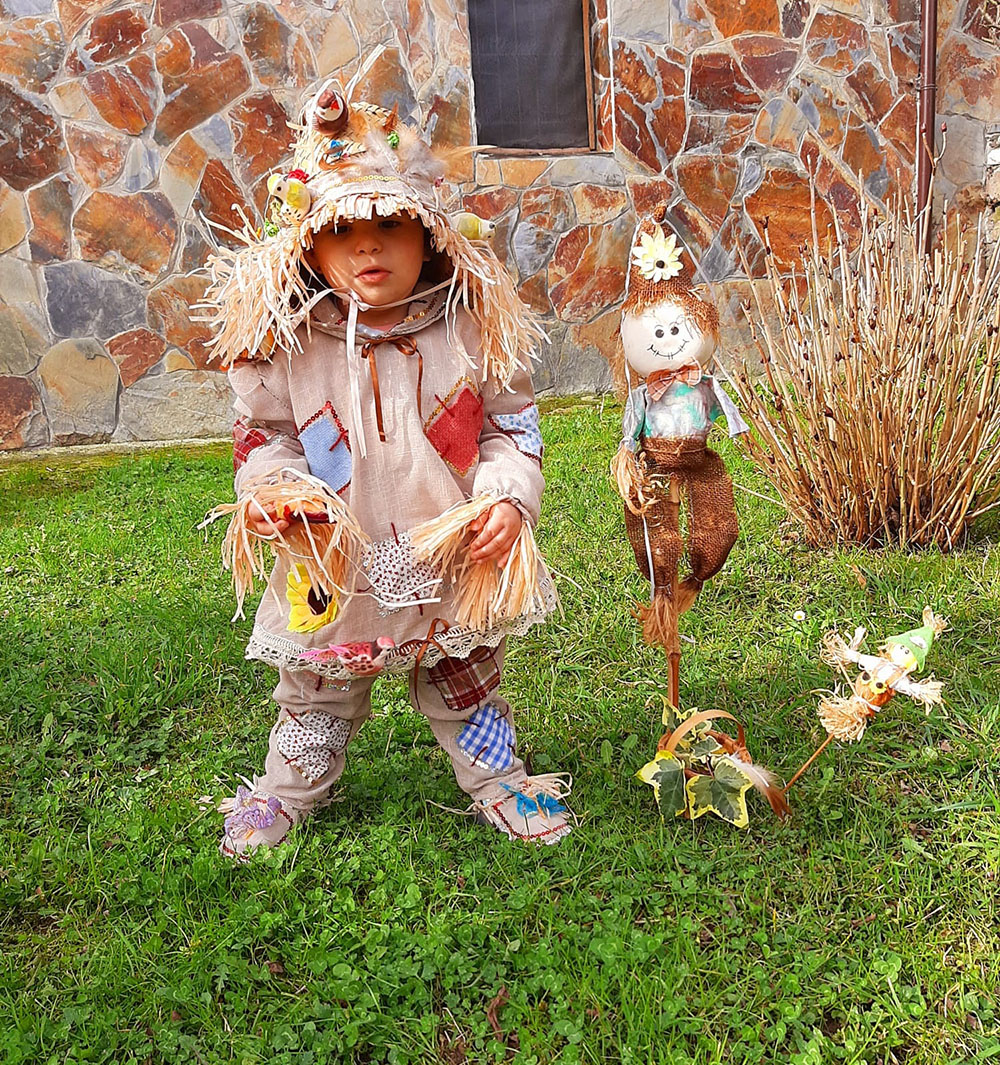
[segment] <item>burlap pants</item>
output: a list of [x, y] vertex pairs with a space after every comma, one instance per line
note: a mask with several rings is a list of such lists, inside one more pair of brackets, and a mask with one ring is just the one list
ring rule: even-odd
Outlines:
[[[675, 509], [668, 503], [668, 484], [675, 478], [687, 503], [687, 552], [692, 578], [700, 584], [711, 578], [722, 568], [738, 535], [732, 484], [720, 455], [702, 445], [685, 447], [686, 441], [662, 441], [650, 439], [643, 442], [643, 456], [646, 480], [652, 495], [652, 502], [643, 519], [625, 508], [626, 528], [639, 570], [648, 580], [651, 576], [657, 588], [669, 587], [685, 548]], [[650, 558], [654, 569], [650, 575]]]
[[[478, 648], [466, 659], [444, 658], [429, 669], [419, 667], [410, 674], [410, 703], [427, 718], [434, 736], [450, 758], [459, 787], [478, 802], [494, 802], [506, 794], [500, 784], [515, 786], [523, 782], [527, 772], [516, 752], [516, 736], [509, 704], [496, 693], [501, 679], [504, 644], [495, 649]], [[271, 732], [264, 774], [255, 779], [255, 790], [278, 797], [296, 822], [325, 799], [345, 768], [347, 747], [371, 713], [371, 690], [375, 677], [355, 677], [347, 690], [329, 686], [313, 673], [282, 671], [273, 695], [281, 710]]]

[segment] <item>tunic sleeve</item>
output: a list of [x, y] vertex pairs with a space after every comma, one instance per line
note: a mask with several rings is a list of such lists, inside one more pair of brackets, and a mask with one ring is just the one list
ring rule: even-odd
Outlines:
[[544, 480], [541, 470], [543, 447], [539, 424], [539, 415], [530, 378], [526, 372], [520, 370], [512, 379], [509, 390], [499, 390], [491, 378], [484, 388], [483, 429], [479, 439], [480, 458], [474, 474], [473, 491], [475, 495], [490, 494], [509, 498], [533, 525], [538, 521]]
[[238, 496], [247, 482], [288, 467], [308, 473], [309, 467], [297, 435], [288, 384], [288, 359], [279, 353], [272, 361], [258, 360], [237, 362], [228, 371], [229, 380], [235, 394], [234, 411], [236, 417], [233, 428], [234, 444], [235, 490]]

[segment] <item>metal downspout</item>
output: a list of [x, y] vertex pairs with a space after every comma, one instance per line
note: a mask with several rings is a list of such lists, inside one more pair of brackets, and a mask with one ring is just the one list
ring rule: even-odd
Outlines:
[[923, 0], [921, 12], [921, 49], [918, 85], [919, 108], [916, 152], [917, 160], [917, 208], [918, 224], [922, 226], [920, 237], [925, 254], [929, 254], [931, 242], [931, 211], [928, 201], [932, 174], [935, 146], [936, 72], [937, 44], [937, 0]]

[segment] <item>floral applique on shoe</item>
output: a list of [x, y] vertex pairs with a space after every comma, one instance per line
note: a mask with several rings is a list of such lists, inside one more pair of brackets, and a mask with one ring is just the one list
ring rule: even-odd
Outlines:
[[254, 791], [252, 787], [238, 785], [235, 797], [223, 800], [218, 807], [219, 811], [227, 815], [224, 822], [224, 834], [219, 846], [220, 853], [229, 858], [239, 861], [248, 861], [252, 851], [261, 846], [274, 847], [281, 845], [297, 819], [288, 812], [277, 797]]

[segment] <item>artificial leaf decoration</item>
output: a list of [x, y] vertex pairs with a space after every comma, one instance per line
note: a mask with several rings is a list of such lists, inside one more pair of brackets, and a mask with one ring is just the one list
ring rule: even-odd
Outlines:
[[662, 720], [667, 730], [659, 741], [656, 757], [637, 772], [638, 778], [652, 786], [662, 819], [685, 816], [692, 821], [710, 812], [739, 828], [747, 828], [749, 820], [745, 794], [753, 786], [767, 799], [779, 820], [789, 815], [789, 810], [779, 779], [765, 768], [754, 762], [746, 748], [743, 728], [737, 720], [738, 734], [736, 738], [712, 728], [710, 723], [720, 718], [736, 721], [732, 715], [723, 711], [693, 709], [683, 714], [664, 698]]
[[737, 766], [730, 757], [724, 755], [714, 760], [713, 775], [697, 774], [688, 780], [686, 789], [691, 819], [695, 819], [711, 811], [738, 828], [748, 828], [749, 820], [745, 797], [746, 792], [752, 785], [751, 780]]
[[661, 720], [663, 725], [668, 732], [672, 732], [678, 728], [685, 718], [667, 697], [661, 695], [662, 709]]
[[707, 733], [707, 724], [705, 734], [692, 739], [688, 745], [692, 761], [704, 762], [723, 750], [717, 739]]
[[656, 758], [641, 768], [637, 774], [640, 779], [652, 785], [661, 815], [665, 820], [668, 816], [682, 816], [687, 808], [687, 797], [685, 793], [685, 784], [684, 765], [670, 752], [659, 752]]

